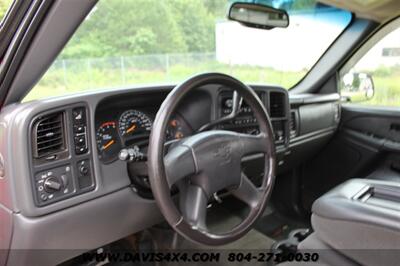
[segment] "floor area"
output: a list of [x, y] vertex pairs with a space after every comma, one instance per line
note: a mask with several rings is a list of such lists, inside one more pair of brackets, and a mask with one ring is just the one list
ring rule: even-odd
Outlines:
[[[216, 247], [205, 246], [191, 242], [181, 237], [166, 225], [162, 225], [151, 229], [151, 237], [156, 243], [158, 250], [190, 251], [197, 251], [201, 250], [209, 252], [217, 250], [224, 256], [233, 251], [242, 252], [250, 252], [254, 253], [259, 252], [269, 252], [273, 244], [287, 237], [292, 230], [300, 228], [307, 228], [309, 225], [284, 216], [269, 206], [266, 209], [263, 215], [256, 223], [253, 229], [248, 232], [244, 237], [234, 242], [227, 245]], [[241, 222], [246, 213], [239, 202], [228, 202], [221, 204], [217, 204], [208, 210], [207, 224], [211, 232], [218, 233], [223, 233], [232, 228]], [[207, 265], [240, 265], [244, 263], [230, 263], [207, 263]], [[266, 265], [266, 263], [257, 263], [255, 262], [250, 265]], [[164, 265], [171, 266], [176, 264], [169, 263]]]
[[[240, 239], [227, 245], [215, 247], [206, 246], [194, 243], [185, 239], [179, 235], [166, 223], [155, 226], [138, 234], [132, 235], [132, 239], [127, 238], [110, 244], [108, 248], [109, 252], [127, 251], [152, 252], [189, 252], [204, 252], [208, 253], [217, 251], [223, 258], [227, 258], [230, 252], [247, 253], [255, 254], [271, 252], [271, 248], [274, 244], [287, 238], [290, 232], [299, 228], [309, 228], [310, 225], [297, 219], [287, 217], [282, 214], [269, 205], [261, 216], [254, 225], [253, 229]], [[240, 202], [234, 199], [224, 199], [223, 204], [215, 203], [208, 209], [207, 218], [207, 225], [211, 232], [216, 233], [223, 233], [240, 223], [247, 214], [247, 208]], [[182, 265], [178, 263], [147, 263], [143, 264], [131, 263], [107, 263], [89, 265], [100, 266], [107, 265], [111, 266], [144, 265], [159, 266], [164, 265], [169, 266]], [[243, 265], [243, 261], [235, 263], [225, 260], [215, 263], [190, 263], [190, 265]], [[73, 261], [64, 265], [78, 265], [87, 266], [90, 264], [80, 264]], [[264, 262], [262, 263], [254, 262], [250, 264], [246, 262], [246, 265], [269, 265]]]

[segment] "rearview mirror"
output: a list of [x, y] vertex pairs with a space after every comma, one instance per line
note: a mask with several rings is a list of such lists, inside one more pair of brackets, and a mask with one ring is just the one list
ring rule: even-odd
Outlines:
[[277, 9], [267, 6], [258, 4], [250, 3], [233, 3], [230, 7], [228, 15], [228, 19], [239, 22], [245, 26], [266, 29], [271, 29], [276, 27], [280, 27], [284, 28], [289, 25], [289, 16], [285, 10]]
[[375, 93], [374, 83], [372, 78], [370, 74], [365, 73], [353, 72], [349, 72], [343, 76], [342, 81], [342, 87], [341, 92], [342, 96], [353, 102], [359, 102], [371, 99]]

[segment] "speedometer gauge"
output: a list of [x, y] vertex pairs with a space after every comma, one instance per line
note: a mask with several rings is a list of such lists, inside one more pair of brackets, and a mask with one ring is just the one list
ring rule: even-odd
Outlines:
[[124, 112], [121, 116], [119, 120], [119, 132], [122, 138], [126, 139], [139, 138], [148, 138], [151, 130], [152, 125], [152, 121], [147, 115], [140, 111], [134, 110], [129, 110]]

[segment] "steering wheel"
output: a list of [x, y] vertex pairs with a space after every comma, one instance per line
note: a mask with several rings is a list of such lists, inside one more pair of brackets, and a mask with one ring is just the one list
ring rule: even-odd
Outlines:
[[[187, 239], [205, 245], [222, 245], [235, 241], [246, 234], [263, 211], [273, 188], [275, 176], [275, 151], [272, 127], [269, 116], [265, 108], [253, 90], [238, 80], [228, 75], [217, 73], [207, 73], [192, 77], [174, 88], [163, 102], [156, 116], [151, 133], [148, 155], [149, 178], [154, 197], [160, 209], [166, 220], [173, 229]], [[181, 101], [189, 92], [206, 84], [216, 84], [223, 85], [237, 92], [243, 98], [253, 111], [259, 125], [260, 131], [258, 135], [243, 134], [230, 131], [220, 130], [205, 131], [186, 138], [170, 148], [166, 155], [164, 146], [168, 121]], [[224, 189], [230, 190], [232, 194], [245, 203], [250, 209], [246, 218], [239, 224], [223, 234], [216, 234], [209, 231], [206, 224], [206, 219], [208, 200], [217, 192]], [[256, 187], [241, 170], [241, 160], [245, 155], [263, 153], [265, 161], [263, 178], [261, 187]], [[171, 193], [171, 188], [174, 184], [178, 184], [179, 190], [179, 210]]]

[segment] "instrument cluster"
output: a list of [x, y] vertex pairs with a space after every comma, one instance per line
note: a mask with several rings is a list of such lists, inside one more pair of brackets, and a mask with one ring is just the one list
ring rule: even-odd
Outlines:
[[[108, 163], [118, 159], [118, 154], [122, 149], [131, 148], [140, 149], [147, 153], [148, 142], [153, 123], [154, 115], [140, 110], [129, 109], [122, 112], [122, 113], [117, 120], [104, 121], [96, 128], [96, 142], [100, 160], [106, 163]], [[193, 133], [190, 126], [179, 114], [175, 114], [169, 122], [166, 137], [167, 141], [181, 139]]]

